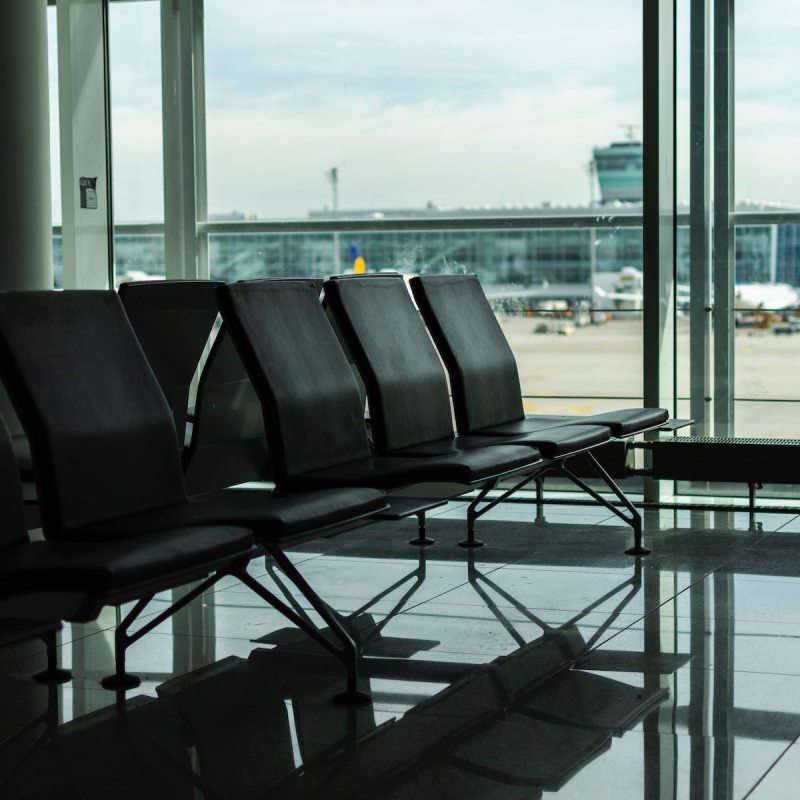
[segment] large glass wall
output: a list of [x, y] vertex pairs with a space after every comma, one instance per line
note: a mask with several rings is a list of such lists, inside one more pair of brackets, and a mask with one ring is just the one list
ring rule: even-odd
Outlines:
[[[329, 4], [320, 0], [206, 0], [181, 6], [197, 11], [197, 29], [179, 47], [194, 47], [196, 105], [198, 260], [183, 271], [232, 281], [259, 276], [324, 275], [351, 270], [362, 258], [368, 271], [389, 269], [406, 273], [477, 272], [518, 356], [528, 410], [589, 412], [642, 402], [644, 393], [643, 302], [646, 269], [642, 230], [642, 4], [636, 0], [534, 4], [520, 0], [486, 3]], [[675, 408], [681, 416], [703, 417], [693, 434], [794, 437], [800, 386], [786, 366], [800, 354], [795, 312], [800, 288], [800, 203], [791, 155], [797, 134], [799, 60], [793, 45], [794, 6], [781, 2], [677, 0], [677, 213], [674, 295]], [[161, 89], [161, 5], [157, 0], [109, 2], [116, 260], [119, 278], [165, 274]], [[729, 65], [715, 26], [730, 11], [737, 15]], [[700, 45], [692, 39], [698, 13], [708, 26]], [[719, 287], [732, 275], [730, 304]], [[720, 100], [727, 85], [733, 93], [729, 109]], [[698, 224], [707, 238], [697, 248]], [[700, 66], [706, 88], [697, 92]]]
[[[544, 5], [512, 0], [495, 3], [330, 4], [322, 1], [205, 0], [205, 83], [210, 274], [223, 279], [305, 274], [320, 276], [350, 270], [359, 255], [369, 270], [391, 269], [407, 273], [476, 272], [496, 306], [520, 363], [524, 390], [531, 408], [601, 410], [618, 397], [636, 405], [642, 398], [641, 297], [641, 99], [641, 4], [635, 0], [620, 0], [600, 6], [580, 0]], [[363, 222], [358, 233], [314, 231], [314, 224], [329, 225], [338, 218]], [[378, 231], [379, 223], [421, 219], [421, 229]], [[261, 222], [303, 221], [283, 234]], [[486, 218], [516, 220], [513, 231], [501, 222], [487, 231]], [[574, 218], [548, 227], [547, 218]]]
[[[678, 296], [685, 286], [687, 302], [677, 319], [677, 377], [680, 415], [697, 419], [693, 434], [718, 437], [800, 439], [797, 421], [800, 384], [790, 366], [800, 355], [800, 321], [797, 316], [800, 299], [800, 202], [790, 154], [796, 149], [800, 100], [796, 87], [800, 59], [791, 43], [798, 18], [796, 4], [779, 2], [757, 3], [746, 0], [682, 0], [678, 3], [677, 176], [679, 214], [687, 230], [682, 242], [679, 229], [676, 271]], [[679, 491], [743, 496], [746, 486], [679, 484]], [[795, 496], [795, 486], [766, 486], [760, 495]]]

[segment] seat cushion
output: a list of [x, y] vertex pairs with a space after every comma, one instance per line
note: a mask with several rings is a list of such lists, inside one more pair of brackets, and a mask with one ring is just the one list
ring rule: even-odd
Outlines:
[[495, 447], [510, 444], [528, 444], [524, 441], [518, 441], [519, 437], [510, 437], [474, 435], [466, 435], [462, 436], [451, 436], [393, 451], [390, 456], [404, 458], [426, 458], [432, 456], [457, 455], [488, 446]]
[[605, 443], [612, 438], [610, 431], [606, 426], [584, 424], [559, 426], [539, 431], [528, 433], [518, 437], [503, 438], [503, 441], [510, 441], [516, 444], [525, 443], [537, 447], [544, 457], [556, 459], [563, 458]]
[[558, 425], [541, 431], [515, 436], [509, 436], [489, 434], [485, 435], [475, 434], [440, 440], [395, 451], [393, 455], [403, 457], [422, 457], [436, 455], [453, 455], [473, 451], [477, 448], [501, 445], [525, 445], [536, 449], [545, 459], [562, 458], [606, 442], [612, 438], [608, 428], [601, 425]]
[[602, 413], [588, 416], [584, 422], [591, 424], [607, 425], [613, 436], [618, 437], [628, 436], [658, 427], [666, 422], [669, 417], [668, 409], [658, 408], [631, 408]]
[[105, 523], [71, 532], [71, 539], [120, 539], [147, 531], [156, 531], [178, 526], [221, 524], [241, 525], [251, 529], [258, 539], [274, 541], [319, 530], [383, 510], [386, 505], [385, 494], [375, 489], [339, 488], [312, 492], [276, 494], [267, 490], [227, 489], [190, 498], [190, 502]]
[[668, 410], [659, 408], [632, 408], [592, 415], [529, 415], [522, 419], [481, 429], [480, 434], [500, 436], [516, 436], [568, 425], [599, 425], [606, 426], [613, 437], [619, 438], [633, 435], [659, 426], [668, 419]]
[[306, 473], [296, 478], [297, 486], [312, 487], [358, 483], [387, 489], [400, 488], [417, 483], [438, 482], [449, 482], [470, 485], [540, 464], [541, 460], [538, 452], [528, 447], [503, 445], [471, 449], [449, 455], [436, 455], [421, 458], [379, 457], [352, 462], [332, 468]]
[[211, 515], [229, 516], [243, 523], [251, 524], [257, 539], [280, 540], [325, 530], [331, 527], [355, 521], [382, 511], [387, 507], [386, 497], [383, 491], [377, 489], [344, 487], [339, 489], [326, 489], [310, 492], [271, 494], [268, 505], [261, 490], [230, 489], [193, 498], [190, 503], [196, 510]]
[[213, 526], [167, 530], [109, 543], [49, 541], [43, 542], [28, 542], [4, 549], [0, 558], [0, 597], [29, 592], [34, 588], [42, 591], [80, 589], [94, 596], [114, 596], [144, 584], [170, 584], [170, 576], [176, 576], [176, 586], [190, 579], [181, 576], [195, 573], [200, 576], [251, 554], [253, 542], [251, 532], [245, 528]]

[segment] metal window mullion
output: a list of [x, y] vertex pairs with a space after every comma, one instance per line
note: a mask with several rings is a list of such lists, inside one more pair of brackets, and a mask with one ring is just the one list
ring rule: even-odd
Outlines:
[[197, 276], [197, 244], [196, 237], [197, 205], [195, 192], [196, 168], [194, 130], [194, 67], [193, 56], [194, 18], [194, 0], [162, 0], [161, 13], [162, 93], [164, 174], [165, 268], [166, 278], [191, 278]]
[[210, 278], [210, 269], [208, 247], [208, 234], [198, 229], [197, 222], [208, 221], [206, 110], [204, 42], [204, 0], [194, 0], [193, 29], [192, 45], [193, 49], [194, 98], [193, 109], [195, 179], [195, 208], [196, 214], [195, 229], [197, 277], [205, 279]]
[[712, 392], [711, 383], [712, 332], [711, 323], [711, 108], [711, 0], [691, 0], [690, 37], [690, 206], [689, 210], [690, 266], [690, 415], [695, 421], [692, 431], [693, 435], [705, 436], [710, 432], [711, 414], [710, 404]]
[[108, 0], [102, 1], [103, 60], [103, 89], [105, 120], [105, 145], [107, 180], [106, 216], [108, 260], [107, 264], [108, 278], [108, 286], [114, 289], [116, 285], [116, 273], [115, 250], [113, 196], [112, 126], [111, 98], [109, 17]]
[[[675, 0], [643, 1], [643, 171], [644, 175], [643, 228], [643, 393], [645, 406], [655, 407], [667, 406], [674, 414], [676, 402], [675, 371], [675, 46]], [[645, 481], [645, 499], [649, 501], [661, 500], [659, 481]]]
[[734, 339], [735, 327], [734, 307], [735, 299], [735, 256], [733, 215], [734, 205], [734, 27], [733, 0], [714, 0], [714, 45], [715, 59], [714, 82], [714, 166], [713, 257], [714, 305], [713, 324], [714, 346], [714, 433], [718, 436], [733, 436], [735, 429], [734, 411], [735, 345]]

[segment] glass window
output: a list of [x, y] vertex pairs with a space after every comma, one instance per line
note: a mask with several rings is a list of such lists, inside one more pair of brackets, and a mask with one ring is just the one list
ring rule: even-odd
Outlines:
[[552, 5], [515, 0], [490, 3], [436, 2], [374, 3], [358, 0], [335, 4], [319, 0], [207, 0], [205, 5], [209, 207], [211, 216], [236, 212], [270, 218], [303, 217], [334, 202], [328, 172], [337, 167], [341, 209], [398, 209], [492, 207], [549, 204], [587, 204], [592, 192], [587, 168], [594, 148], [620, 138], [620, 124], [638, 124], [641, 116], [641, 4], [627, 0], [601, 4], [570, 0]]
[[[376, 4], [358, 0], [333, 5], [322, 0], [205, 0], [205, 38], [209, 220], [217, 226], [208, 243], [212, 276], [231, 280], [262, 275], [323, 275], [351, 270], [360, 257], [368, 270], [393, 269], [408, 273], [463, 271], [478, 273], [497, 308], [519, 360], [525, 394], [555, 397], [571, 407], [600, 410], [604, 397], [641, 398], [641, 227], [594, 224], [598, 215], [640, 215], [642, 183], [641, 112], [641, 3], [621, 0], [600, 5], [579, 0], [540, 5], [524, 1]], [[464, 222], [460, 229], [363, 233], [258, 233], [257, 220], [299, 219], [325, 223], [341, 218], [374, 220], [416, 217], [429, 224], [456, 217]], [[512, 230], [475, 230], [468, 221], [488, 217], [542, 217], [541, 227]], [[223, 233], [224, 221], [254, 221], [254, 233]], [[583, 220], [572, 227], [547, 227], [547, 218], [568, 215]]]
[[778, 204], [800, 207], [800, 164], [793, 156], [800, 147], [800, 54], [797, 43], [800, 20], [797, 3], [792, 0], [737, 0], [735, 7], [735, 72], [736, 198], [738, 204]]
[[111, 2], [109, 8], [109, 34], [113, 189], [116, 271], [118, 280], [140, 279], [165, 274], [163, 233], [144, 230], [143, 224], [164, 223], [161, 73], [160, 3], [153, 0], [140, 0], [136, 2]]
[[[800, 210], [800, 168], [794, 156], [800, 146], [800, 55], [795, 47], [800, 20], [797, 4], [780, 0], [761, 2], [741, 0], [736, 3], [735, 74], [735, 183], [736, 211], [740, 213], [770, 213]], [[800, 322], [797, 318], [800, 281], [800, 224], [769, 221], [773, 224], [753, 225], [737, 224], [735, 229], [736, 321], [737, 326], [735, 362], [736, 434], [746, 436], [800, 437], [797, 421], [797, 403], [800, 399], [800, 381], [782, 366], [800, 358]]]

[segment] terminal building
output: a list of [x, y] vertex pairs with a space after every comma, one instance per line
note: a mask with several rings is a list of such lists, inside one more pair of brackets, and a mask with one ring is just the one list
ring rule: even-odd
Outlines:
[[[330, 222], [345, 214], [348, 220], [424, 220], [428, 223], [458, 219], [461, 230], [364, 232], [338, 237], [338, 263], [349, 264], [351, 247], [356, 247], [371, 269], [394, 269], [407, 273], [441, 273], [456, 269], [477, 273], [486, 285], [570, 287], [572, 293], [591, 299], [593, 282], [607, 289], [625, 266], [643, 270], [642, 217], [643, 172], [641, 142], [627, 140], [593, 148], [592, 171], [599, 188], [599, 201], [589, 205], [512, 207], [438, 208], [432, 204], [419, 208], [384, 208], [310, 211], [308, 220]], [[336, 262], [332, 238], [323, 234], [272, 235], [247, 233], [210, 236], [209, 257], [211, 276], [226, 281], [290, 275], [327, 276]], [[800, 288], [800, 225], [771, 225], [737, 225], [735, 229], [736, 283], [783, 283]], [[128, 272], [165, 275], [163, 236], [118, 234], [115, 238], [116, 272], [122, 277]], [[677, 231], [676, 275], [679, 283], [688, 284], [690, 268], [689, 228], [679, 224]], [[536, 217], [536, 228], [508, 231], [483, 228], [492, 219]], [[739, 213], [769, 212], [781, 209], [772, 205], [749, 202], [736, 206]], [[60, 239], [54, 239], [54, 262], [57, 277], [61, 271]], [[216, 215], [217, 222], [243, 222], [245, 214]], [[612, 220], [601, 228], [592, 227], [591, 220], [599, 213]], [[689, 206], [678, 206], [678, 215], [686, 218]], [[469, 220], [480, 221], [480, 228], [470, 229]], [[563, 218], [574, 220], [564, 226]]]

